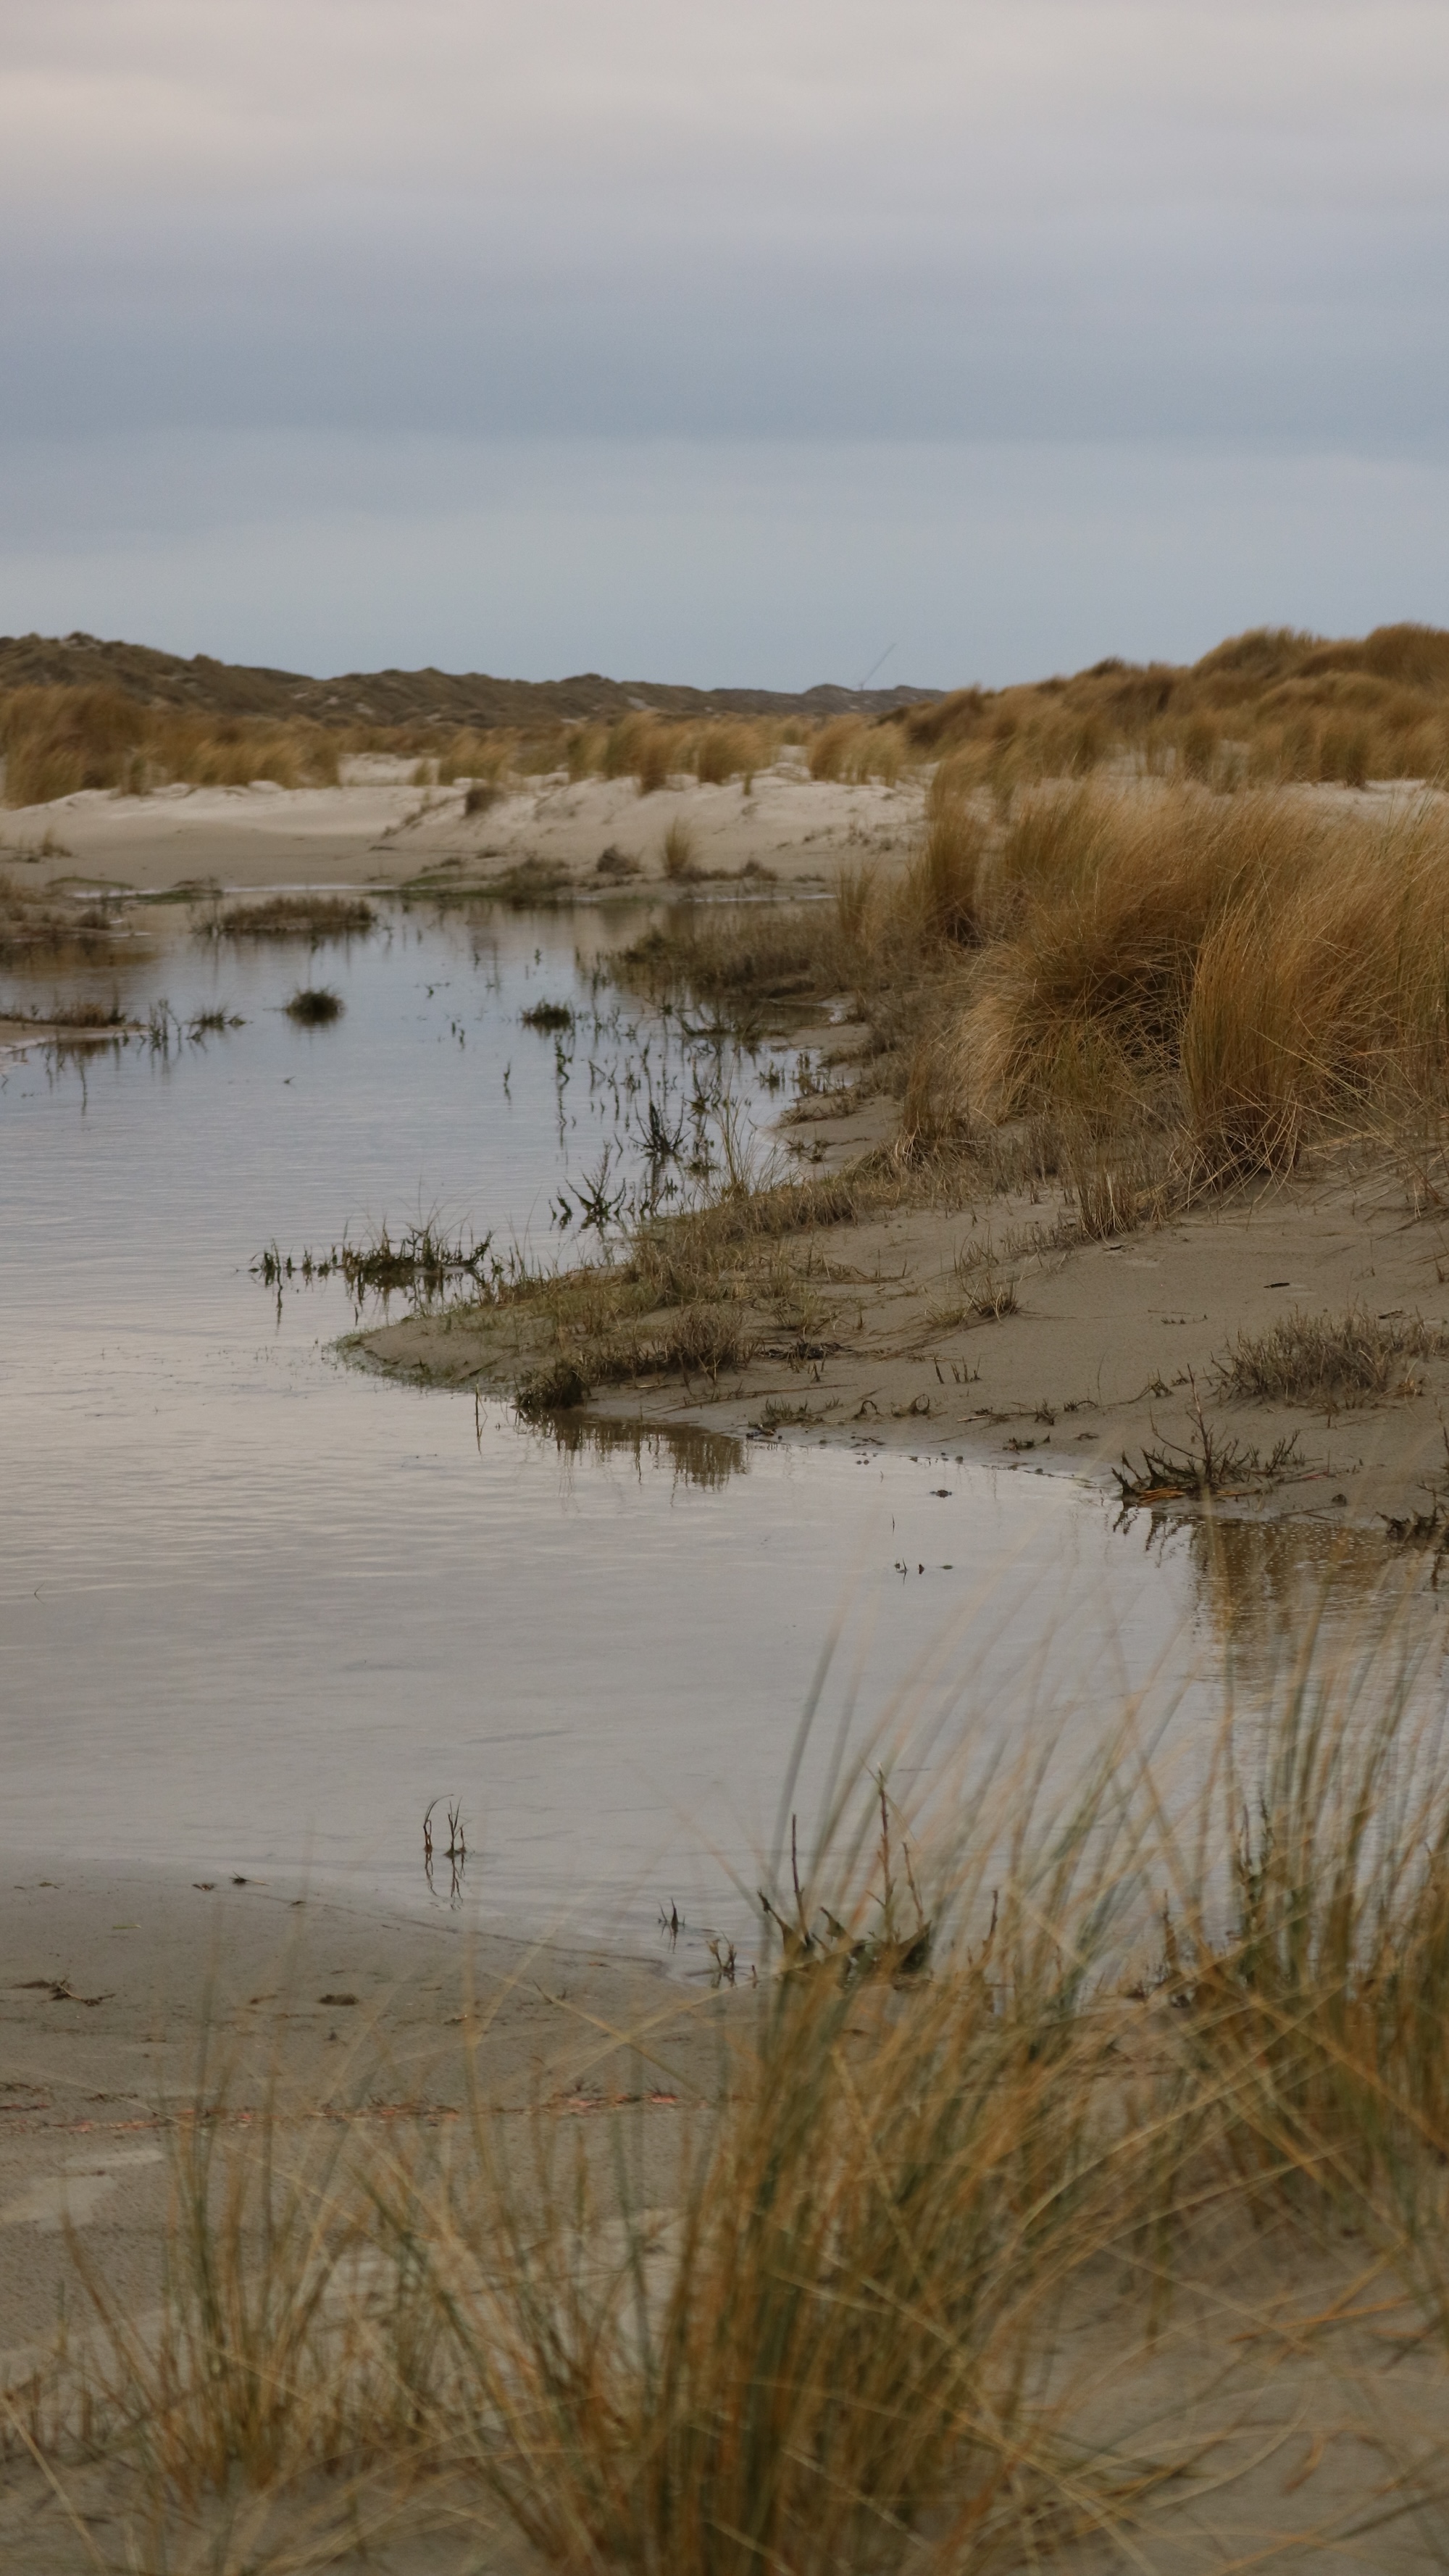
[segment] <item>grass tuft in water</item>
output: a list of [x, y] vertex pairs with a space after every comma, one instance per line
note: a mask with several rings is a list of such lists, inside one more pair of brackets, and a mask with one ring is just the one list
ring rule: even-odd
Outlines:
[[297, 1023], [305, 1025], [321, 1025], [334, 1022], [342, 1016], [345, 1007], [342, 998], [334, 989], [327, 987], [303, 987], [294, 992], [284, 1006], [287, 1015]]
[[465, 1233], [451, 1238], [431, 1217], [393, 1240], [385, 1221], [371, 1240], [359, 1243], [344, 1241], [322, 1252], [283, 1253], [275, 1242], [263, 1249], [249, 1267], [267, 1286], [280, 1288], [291, 1282], [311, 1283], [340, 1275], [355, 1296], [404, 1290], [429, 1300], [449, 1284], [466, 1279], [480, 1285], [496, 1272], [491, 1233], [479, 1239]]
[[313, 941], [366, 933], [376, 924], [377, 914], [372, 904], [362, 897], [320, 894], [276, 895], [226, 908], [205, 928], [215, 937], [280, 939], [303, 938]]
[[593, 1390], [575, 1361], [561, 1357], [547, 1366], [526, 1375], [517, 1386], [514, 1396], [515, 1409], [523, 1420], [536, 1423], [581, 1406], [589, 1400]]

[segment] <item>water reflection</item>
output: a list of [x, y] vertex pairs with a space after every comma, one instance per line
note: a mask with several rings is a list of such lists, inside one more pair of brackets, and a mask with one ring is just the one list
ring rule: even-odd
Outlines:
[[425, 1811], [423, 1819], [424, 1877], [429, 1898], [436, 1900], [438, 1896], [433, 1820], [439, 1806], [445, 1804], [447, 1841], [439, 1856], [449, 1865], [448, 1903], [451, 1911], [461, 1910], [465, 1895], [468, 1854], [466, 1825], [460, 1801], [433, 1798]]
[[1180, 1554], [1192, 1573], [1199, 1623], [1237, 1684], [1252, 1690], [1276, 1683], [1313, 1642], [1329, 1654], [1392, 1653], [1418, 1664], [1427, 1656], [1437, 1665], [1448, 1643], [1434, 1567], [1424, 1554], [1387, 1550], [1381, 1530], [1331, 1521], [1206, 1515], [1173, 1525], [1159, 1524], [1148, 1551], [1159, 1564]]
[[574, 1421], [558, 1416], [546, 1435], [562, 1460], [631, 1461], [637, 1482], [642, 1484], [646, 1473], [669, 1467], [677, 1485], [713, 1492], [721, 1491], [731, 1479], [749, 1472], [750, 1444], [741, 1438], [690, 1425], [657, 1425], [634, 1421]]
[[[1267, 1670], [1323, 1596], [1348, 1635], [1358, 1603], [1378, 1604], [1383, 1557], [1373, 1535], [1242, 1519], [1117, 1535], [1110, 1508], [1069, 1483], [858, 1450], [747, 1441], [637, 1421], [521, 1429], [509, 1408], [394, 1384], [337, 1364], [330, 1346], [354, 1321], [346, 1276], [332, 1271], [276, 1304], [247, 1272], [261, 1244], [315, 1248], [402, 1232], [435, 1209], [450, 1241], [557, 1254], [547, 1203], [616, 1128], [647, 1170], [649, 1077], [684, 1060], [642, 1012], [631, 1064], [590, 1085], [591, 971], [573, 923], [511, 916], [488, 929], [408, 922], [335, 958], [348, 1015], [319, 1047], [285, 1020], [286, 962], [177, 934], [150, 974], [184, 1022], [221, 1008], [247, 1022], [208, 1048], [135, 1046], [93, 1068], [85, 1117], [75, 1078], [12, 1058], [0, 1083], [8, 1220], [0, 1235], [0, 1437], [22, 1469], [0, 1483], [3, 1839], [41, 1850], [179, 1863], [192, 1876], [354, 1873], [404, 1904], [423, 1899], [418, 1820], [439, 1789], [467, 1805], [467, 1899], [513, 1921], [602, 1920], [653, 1941], [660, 1907], [701, 1972], [741, 1934], [721, 1889], [753, 1887], [826, 1633], [849, 1611], [819, 1765], [894, 1707], [918, 1711], [921, 1737], [1078, 1745], [1164, 1675], [1182, 1731], [1215, 1722], [1223, 1657]], [[521, 1025], [540, 999], [573, 1007], [577, 1043], [562, 1085], [551, 1035]], [[464, 1897], [464, 1863], [450, 1857], [432, 1822], [437, 1903]], [[1405, 1613], [1438, 1645], [1437, 1603], [1413, 1568]]]

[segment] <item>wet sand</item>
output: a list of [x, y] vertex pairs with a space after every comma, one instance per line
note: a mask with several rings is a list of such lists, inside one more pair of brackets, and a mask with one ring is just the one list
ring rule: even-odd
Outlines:
[[123, 2298], [152, 2298], [167, 2201], [166, 2136], [201, 2092], [222, 2088], [229, 2117], [246, 2121], [273, 2095], [286, 2122], [434, 2126], [456, 2122], [467, 2102], [470, 2065], [488, 2108], [519, 2115], [539, 2103], [565, 2121], [628, 2104], [650, 2169], [667, 2170], [671, 2118], [718, 2087], [720, 2037], [749, 2007], [749, 1992], [670, 1975], [660, 1963], [477, 1931], [464, 1908], [418, 1917], [260, 1879], [209, 1886], [167, 1871], [44, 1863], [0, 1854], [0, 2378], [53, 2329], [60, 2286], [69, 2273], [67, 2221]]

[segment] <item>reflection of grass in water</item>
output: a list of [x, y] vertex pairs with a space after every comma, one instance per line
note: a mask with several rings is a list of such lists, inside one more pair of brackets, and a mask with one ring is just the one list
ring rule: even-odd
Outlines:
[[1444, 1648], [1441, 1617], [1421, 1552], [1389, 1550], [1383, 1527], [1345, 1526], [1331, 1502], [1322, 1519], [1236, 1517], [1220, 1512], [1160, 1526], [1160, 1539], [1184, 1544], [1204, 1616], [1244, 1682], [1257, 1685], [1293, 1652], [1307, 1625], [1321, 1621], [1327, 1638], [1357, 1638], [1367, 1656], [1371, 1640], [1394, 1638], [1407, 1653], [1410, 1643], [1436, 1666]]
[[56, 954], [73, 945], [89, 951], [116, 937], [121, 927], [113, 910], [102, 902], [82, 904], [66, 899], [59, 901], [21, 885], [13, 876], [0, 872], [0, 958], [21, 958]]
[[94, 999], [57, 999], [42, 1013], [37, 1007], [30, 1015], [47, 1025], [70, 1030], [106, 1032], [127, 1026], [126, 1015], [117, 998], [106, 1004]]
[[[798, 1866], [762, 1874], [778, 1939], [692, 2110], [653, 2024], [572, 2037], [569, 2065], [630, 2039], [637, 2054], [612, 2144], [541, 2103], [530, 2120], [489, 2108], [485, 2082], [443, 2147], [430, 2125], [343, 2116], [292, 2124], [275, 2092], [250, 2126], [228, 2121], [226, 2087], [204, 2066], [195, 2113], [170, 2129], [174, 2193], [159, 2320], [139, 2327], [85, 2256], [103, 2358], [77, 2340], [20, 2418], [42, 2451], [62, 2421], [133, 2461], [139, 2509], [175, 2526], [207, 2489], [280, 2501], [314, 2468], [404, 2477], [412, 2522], [500, 2507], [552, 2566], [796, 2572], [1016, 2565], [1075, 2528], [1123, 2533], [1177, 2465], [1166, 2438], [1073, 2441], [1073, 2411], [1101, 2398], [1101, 2346], [1061, 2332], [1116, 2297], [1111, 2334], [1122, 2351], [1202, 2299], [1205, 2379], [1283, 2309], [1280, 2275], [1263, 2278], [1274, 2241], [1294, 2256], [1305, 2314], [1287, 2333], [1338, 2338], [1351, 2309], [1438, 2335], [1449, 2320], [1438, 2253], [1449, 2208], [1449, 1758], [1392, 1687], [1373, 1700], [1305, 1652], [1260, 1722], [1222, 1725], [1185, 1797], [1149, 1773], [1130, 1711], [1075, 1786], [1049, 1798], [1032, 1768], [953, 1780], [911, 1833], [882, 1783], [855, 1775]], [[929, 1974], [891, 1975], [924, 1919], [935, 1927]], [[641, 2133], [667, 2116], [672, 2148], [644, 2163]], [[1321, 2296], [1330, 2245], [1343, 2252], [1342, 2297]], [[347, 2103], [361, 2114], [374, 2078], [358, 2058]], [[459, 2043], [488, 2064], [486, 2016]], [[676, 1989], [659, 2022], [692, 2009]], [[1333, 2422], [1350, 2398], [1332, 2374]]]
[[585, 1456], [606, 1460], [616, 1457], [631, 1459], [641, 1470], [646, 1457], [653, 1466], [669, 1463], [682, 1483], [708, 1490], [722, 1490], [732, 1477], [749, 1471], [749, 1450], [745, 1440], [687, 1425], [647, 1425], [637, 1422], [554, 1420], [548, 1425], [560, 1454], [570, 1458]]

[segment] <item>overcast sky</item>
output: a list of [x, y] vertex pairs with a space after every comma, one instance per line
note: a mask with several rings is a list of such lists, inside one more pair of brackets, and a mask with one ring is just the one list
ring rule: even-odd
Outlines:
[[1186, 656], [1263, 621], [1348, 633], [1402, 615], [1449, 623], [1449, 8], [1443, 0], [560, 0], [8, 0], [0, 14], [0, 630], [89, 631], [319, 671], [427, 662], [542, 678], [591, 667], [624, 676], [793, 687], [865, 675], [940, 685], [1071, 668], [1104, 654]]

